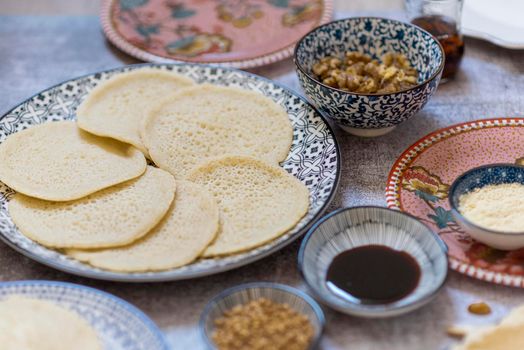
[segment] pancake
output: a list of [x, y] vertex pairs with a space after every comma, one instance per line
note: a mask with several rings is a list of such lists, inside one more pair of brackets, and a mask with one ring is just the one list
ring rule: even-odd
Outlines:
[[8, 204], [8, 211], [13, 221], [24, 235], [39, 243], [52, 248], [96, 248], [117, 246], [127, 244], [142, 237], [158, 223], [168, 210], [174, 198], [176, 185], [173, 176], [160, 169], [149, 166], [143, 176], [100, 191], [78, 200], [66, 202], [54, 202], [37, 199], [20, 194], [16, 194]]
[[140, 138], [139, 131], [139, 126], [147, 111], [150, 107], [156, 105], [160, 100], [182, 88], [193, 85], [193, 80], [172, 72], [151, 68], [142, 68], [126, 72], [120, 73], [99, 85], [93, 90], [78, 108], [77, 113], [79, 127], [96, 135], [110, 137], [131, 144], [140, 150], [147, 156], [147, 151]]
[[151, 159], [160, 167], [170, 172], [177, 178], [185, 178], [192, 169], [206, 160], [225, 155], [248, 155], [275, 165], [286, 159], [291, 145], [293, 132], [287, 113], [278, 104], [258, 93], [230, 87], [222, 87], [205, 84], [185, 89], [165, 100], [158, 107], [153, 108], [142, 124], [141, 137], [149, 152]]
[[208, 257], [231, 254], [247, 250], [261, 245], [276, 238], [295, 226], [306, 213], [309, 205], [309, 191], [300, 181], [281, 168], [249, 157], [230, 156], [213, 160], [195, 169], [188, 177], [190, 181], [203, 185], [216, 197], [221, 214], [221, 228], [216, 239], [205, 251], [203, 256]]
[[[232, 132], [227, 128], [202, 122], [192, 120], [188, 118], [180, 116], [172, 120], [173, 124], [168, 127], [155, 130], [151, 142], [155, 144], [152, 157], [157, 165], [173, 174], [178, 179], [184, 179], [187, 175], [194, 167], [210, 158], [217, 157], [226, 154], [249, 155], [257, 152], [251, 143], [250, 139], [241, 133]], [[155, 156], [160, 153], [159, 157]]]
[[196, 259], [215, 237], [218, 229], [218, 209], [215, 199], [202, 186], [184, 181], [177, 181], [177, 191], [175, 200], [167, 214], [160, 223], [143, 238], [127, 246], [100, 250], [66, 250], [67, 254], [74, 258], [100, 268], [121, 272], [137, 272], [165, 270], [185, 265]]
[[140, 176], [146, 170], [146, 161], [142, 153], [132, 146], [107, 138], [98, 137], [78, 129], [74, 121], [61, 121], [41, 124], [13, 134], [0, 144], [0, 181], [17, 191], [30, 196], [46, 200], [61, 201], [74, 200], [111, 186]]
[[102, 350], [102, 344], [96, 332], [88, 323], [75, 312], [67, 309], [49, 301], [29, 298], [30, 297], [14, 295], [0, 301], [0, 340], [1, 348], [5, 350], [68, 350], [72, 349], [79, 350]]

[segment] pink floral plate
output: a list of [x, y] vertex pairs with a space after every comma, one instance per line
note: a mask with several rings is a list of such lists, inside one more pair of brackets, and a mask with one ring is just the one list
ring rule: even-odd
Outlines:
[[433, 132], [415, 143], [404, 152], [395, 163], [390, 172], [386, 189], [387, 206], [412, 214], [437, 232], [447, 245], [451, 269], [475, 278], [498, 284], [524, 288], [524, 249], [505, 251], [495, 249], [475, 241], [456, 224], [451, 215], [447, 197], [450, 184], [460, 175], [471, 168], [492, 163], [515, 163], [524, 164], [524, 117], [480, 120], [456, 125]]
[[213, 63], [236, 68], [247, 68], [268, 64], [290, 57], [296, 42], [310, 30], [330, 20], [333, 12], [332, 0], [166, 0], [104, 0], [102, 4], [101, 21], [105, 34], [114, 45], [130, 55], [145, 61], [160, 63], [170, 63], [177, 61], [200, 63]]

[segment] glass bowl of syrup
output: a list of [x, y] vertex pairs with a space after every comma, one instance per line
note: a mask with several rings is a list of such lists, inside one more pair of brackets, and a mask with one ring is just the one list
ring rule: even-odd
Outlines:
[[299, 253], [299, 267], [306, 282], [317, 298], [330, 307], [347, 314], [366, 317], [388, 317], [406, 313], [424, 305], [432, 300], [443, 285], [447, 276], [447, 248], [443, 241], [426, 226], [412, 216], [401, 212], [380, 207], [355, 207], [341, 209], [327, 215], [314, 225], [303, 240]]

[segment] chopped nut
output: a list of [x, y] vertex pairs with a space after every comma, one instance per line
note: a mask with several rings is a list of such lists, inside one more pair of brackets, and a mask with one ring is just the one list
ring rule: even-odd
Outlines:
[[342, 73], [338, 75], [335, 78], [337, 82], [339, 88], [346, 88], [347, 76], [344, 74]]
[[479, 303], [474, 303], [469, 305], [468, 307], [468, 311], [471, 313], [478, 315], [486, 315], [491, 313], [491, 309], [489, 305], [483, 302], [477, 302]]
[[361, 84], [357, 90], [357, 92], [361, 92], [364, 93], [373, 91], [377, 91], [377, 86], [376, 82], [372, 78], [366, 77], [367, 79], [366, 78], [362, 84]]
[[393, 53], [391, 52], [389, 52], [385, 54], [381, 57], [381, 59], [384, 64], [384, 65], [389, 66], [393, 65], [395, 58]]
[[225, 312], [223, 316], [215, 320], [215, 330], [212, 336], [213, 341], [219, 350], [238, 350], [242, 349], [259, 350], [267, 349], [282, 350], [304, 350], [308, 348], [314, 335], [314, 329], [308, 317], [292, 309], [289, 305], [277, 303], [265, 298], [261, 298], [242, 305], [238, 305]]
[[447, 328], [447, 334], [450, 336], [454, 337], [461, 338], [465, 336], [470, 332], [472, 327], [470, 326], [464, 326], [454, 325]]
[[322, 81], [325, 84], [332, 87], [336, 87], [337, 86], [337, 82], [335, 78], [330, 76]]
[[357, 89], [361, 82], [360, 83], [360, 78], [356, 75], [347, 74], [346, 77], [346, 86], [350, 91], [354, 91]]
[[312, 71], [313, 69], [313, 73], [318, 76], [323, 76], [329, 69], [328, 65], [323, 63], [319, 63], [321, 62], [314, 64]]
[[377, 79], [379, 76], [379, 67], [370, 62], [364, 66], [364, 71], [369, 74], [369, 75], [375, 79]]
[[313, 65], [312, 70], [317, 79], [327, 85], [333, 87], [348, 91], [363, 93], [392, 93], [415, 86], [417, 84], [418, 74], [417, 70], [409, 65], [409, 60], [404, 55], [391, 52], [385, 53], [381, 58], [382, 63], [368, 55], [351, 51], [346, 53], [342, 59], [332, 56], [325, 57]]
[[394, 77], [399, 71], [396, 67], [392, 66], [390, 67], [388, 67], [383, 71], [383, 75], [382, 79], [383, 81], [388, 80]]
[[337, 68], [341, 65], [342, 61], [339, 58], [333, 57], [329, 60], [329, 67], [333, 69], [336, 68]]

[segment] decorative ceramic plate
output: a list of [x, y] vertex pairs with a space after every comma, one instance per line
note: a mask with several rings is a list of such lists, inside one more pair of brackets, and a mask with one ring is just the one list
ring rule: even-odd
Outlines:
[[91, 288], [70, 283], [35, 280], [31, 281], [0, 282], [0, 299], [13, 295], [19, 295], [31, 298], [46, 300], [77, 313], [82, 319], [86, 320], [97, 333], [103, 344], [104, 349], [119, 350], [167, 350], [168, 347], [161, 332], [153, 322], [141, 311], [127, 302], [108, 293]]
[[524, 2], [521, 0], [502, 0], [495, 2], [491, 0], [467, 0], [464, 5], [462, 21], [463, 33], [466, 35], [486, 40], [500, 46], [513, 49], [524, 49], [524, 23], [522, 20], [522, 14], [524, 11]]
[[261, 77], [235, 69], [193, 64], [159, 65], [146, 64], [126, 67], [94, 74], [70, 80], [43, 91], [22, 103], [0, 118], [0, 143], [10, 134], [33, 125], [54, 120], [75, 119], [75, 110], [89, 92], [98, 84], [118, 72], [149, 66], [170, 70], [193, 79], [198, 83], [210, 83], [219, 85], [236, 86], [258, 92], [272, 99], [287, 111], [294, 129], [293, 140], [287, 159], [281, 164], [283, 168], [303, 182], [310, 191], [310, 206], [307, 214], [296, 226], [285, 234], [261, 247], [239, 254], [227, 257], [201, 260], [189, 265], [168, 271], [145, 273], [119, 273], [104, 271], [71, 259], [57, 251], [48, 249], [30, 240], [18, 231], [10, 218], [7, 210], [8, 200], [14, 192], [0, 182], [0, 239], [23, 254], [42, 263], [67, 272], [93, 278], [120, 281], [132, 281], [136, 282], [176, 280], [208, 275], [228, 270], [250, 263], [278, 250], [302, 235], [315, 220], [319, 218], [333, 197], [339, 180], [340, 158], [338, 146], [332, 130], [319, 113], [306, 100], [289, 90]]
[[290, 57], [295, 43], [310, 30], [330, 20], [333, 12], [331, 0], [200, 0], [196, 1], [172, 0], [106, 0], [102, 3], [101, 20], [104, 32], [110, 41], [123, 51], [139, 59], [151, 62], [164, 63], [179, 61], [205, 63], [216, 63], [228, 67], [245, 68], [259, 66], [275, 62]]
[[467, 234], [462, 231], [452, 218], [448, 201], [448, 190], [451, 183], [460, 175], [471, 168], [492, 163], [515, 163], [524, 164], [524, 118], [509, 118], [507, 119], [488, 119], [465, 123], [439, 130], [426, 136], [407, 149], [394, 164], [388, 178], [386, 193], [388, 207], [410, 213], [429, 226], [444, 240], [449, 249], [450, 268], [468, 276], [498, 284], [520, 287], [524, 287], [524, 249], [512, 251], [500, 251], [475, 241]]

